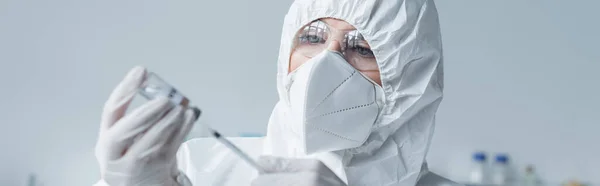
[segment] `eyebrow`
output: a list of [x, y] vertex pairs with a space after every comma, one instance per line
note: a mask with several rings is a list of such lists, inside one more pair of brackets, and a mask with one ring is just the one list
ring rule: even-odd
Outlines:
[[355, 40], [353, 41], [357, 41], [353, 43], [356, 44], [358, 46], [359, 46], [363, 47], [368, 48], [370, 49], [371, 47], [369, 43], [364, 39], [357, 39], [359, 40]]
[[308, 24], [306, 28], [315, 28], [322, 29], [326, 29], [330, 26], [328, 24], [322, 21], [318, 20], [313, 22], [312, 22]]
[[[326, 22], [320, 19], [319, 19], [314, 22], [321, 22], [331, 29], [332, 28], [336, 30], [347, 31], [352, 31], [357, 30], [356, 28], [348, 23], [349, 25], [350, 26], [345, 28], [339, 29], [332, 26]], [[341, 20], [339, 21], [344, 21], [342, 20]]]
[[[361, 45], [363, 45], [363, 47], [371, 48], [370, 44], [368, 42], [360, 32], [353, 26], [348, 23], [352, 28], [348, 28], [340, 29], [335, 28], [333, 29], [340, 30], [348, 33], [346, 34], [349, 34], [351, 32], [356, 31], [356, 36], [357, 36], [355, 41], [357, 41], [356, 44]], [[315, 28], [319, 30], [324, 28], [323, 27], [324, 25], [327, 29], [331, 29], [331, 25], [330, 25], [326, 22], [320, 19], [318, 19], [308, 24], [304, 30], [310, 29], [312, 26], [313, 30]], [[342, 21], [344, 20], [339, 20]]]

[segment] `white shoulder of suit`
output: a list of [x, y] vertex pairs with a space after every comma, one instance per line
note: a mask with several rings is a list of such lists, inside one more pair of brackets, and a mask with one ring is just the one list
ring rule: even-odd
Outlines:
[[[185, 172], [195, 185], [204, 185], [209, 182], [215, 184], [214, 180], [197, 180], [198, 172], [215, 173], [210, 178], [224, 176], [231, 180], [238, 180], [249, 184], [251, 180], [251, 176], [257, 173], [247, 174], [232, 174], [230, 173], [241, 171], [253, 171], [253, 169], [240, 160], [229, 150], [212, 138], [197, 138], [185, 142], [179, 150], [178, 155], [178, 164], [180, 169]], [[257, 158], [262, 154], [263, 138], [232, 137], [227, 139], [229, 140], [249, 155], [250, 157]], [[429, 171], [426, 175], [423, 175], [417, 184], [419, 186], [463, 186]], [[232, 169], [236, 169], [239, 171], [231, 170], [221, 170], [225, 167]], [[227, 172], [227, 175], [217, 175], [221, 172]], [[245, 164], [243, 165], [234, 165], [232, 164]], [[223, 185], [230, 185], [228, 184], [220, 184]]]
[[[249, 185], [256, 173], [242, 173], [245, 172], [253, 172], [252, 168], [246, 165], [236, 157], [231, 151], [220, 144], [215, 139], [209, 138], [195, 138], [183, 143], [177, 154], [177, 158], [179, 169], [185, 173], [190, 179], [194, 186], [213, 185]], [[232, 137], [228, 139], [253, 158], [258, 158], [262, 152], [263, 138]], [[429, 172], [422, 177], [417, 184], [419, 186], [462, 186], [436, 174]], [[108, 186], [102, 179], [94, 185], [97, 186]]]

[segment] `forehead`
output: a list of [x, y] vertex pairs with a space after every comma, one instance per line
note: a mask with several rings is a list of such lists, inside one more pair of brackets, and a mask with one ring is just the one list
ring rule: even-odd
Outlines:
[[318, 19], [320, 20], [327, 24], [329, 27], [338, 30], [345, 31], [349, 31], [356, 30], [356, 28], [352, 25], [345, 21], [339, 19], [329, 18], [321, 18], [323, 19]]

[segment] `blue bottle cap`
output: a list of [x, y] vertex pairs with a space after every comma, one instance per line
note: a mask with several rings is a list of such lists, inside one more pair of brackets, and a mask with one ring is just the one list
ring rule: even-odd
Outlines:
[[473, 154], [473, 158], [475, 161], [484, 162], [486, 161], [486, 154], [483, 152], [476, 152]]
[[508, 163], [508, 156], [505, 154], [497, 154], [495, 160], [496, 158], [496, 162], [506, 164], [504, 163]]

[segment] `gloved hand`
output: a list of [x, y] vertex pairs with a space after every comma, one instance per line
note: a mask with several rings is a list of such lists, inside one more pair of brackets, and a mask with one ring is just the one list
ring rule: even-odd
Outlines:
[[136, 67], [130, 71], [126, 77], [114, 90], [104, 107], [99, 136], [95, 150], [96, 157], [100, 165], [102, 180], [110, 186], [164, 186], [191, 185], [185, 175], [178, 170], [175, 157], [177, 151], [199, 114], [199, 109], [189, 109], [184, 106], [172, 104], [167, 98], [159, 98], [148, 102], [125, 116], [125, 111], [136, 93], [138, 88], [144, 80], [146, 70], [141, 67]]
[[268, 156], [264, 156], [259, 159], [258, 164], [263, 167], [264, 173], [260, 173], [258, 177], [252, 182], [252, 186], [347, 186], [341, 179], [319, 160], [309, 159], [288, 159]]

